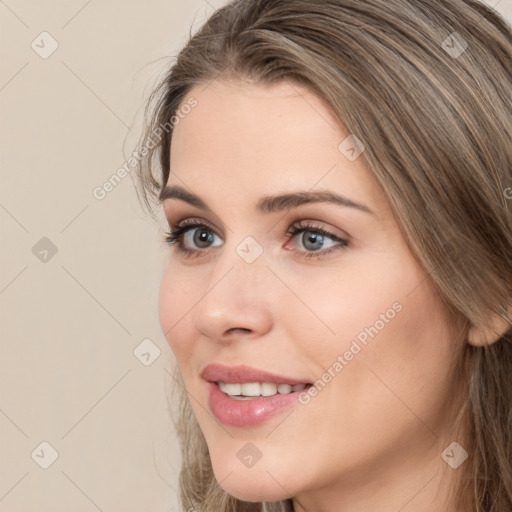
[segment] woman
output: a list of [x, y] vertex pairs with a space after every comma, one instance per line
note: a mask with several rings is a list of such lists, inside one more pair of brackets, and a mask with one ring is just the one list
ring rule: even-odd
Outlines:
[[169, 262], [161, 283], [160, 323], [178, 361], [177, 391], [182, 401], [176, 426], [182, 445], [181, 496], [184, 510], [211, 511], [287, 510], [315, 512], [461, 511], [510, 512], [512, 508], [512, 330], [512, 205], [509, 199], [512, 181], [512, 32], [495, 12], [474, 0], [237, 0], [217, 11], [188, 43], [148, 104], [150, 119], [140, 143], [145, 157], [138, 171], [147, 205], [156, 196], [169, 222]]

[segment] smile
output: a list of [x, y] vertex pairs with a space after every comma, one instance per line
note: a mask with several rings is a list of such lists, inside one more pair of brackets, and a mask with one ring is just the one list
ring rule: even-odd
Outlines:
[[306, 388], [307, 384], [299, 384], [292, 386], [288, 384], [262, 383], [255, 382], [253, 383], [230, 383], [218, 382], [219, 389], [232, 398], [238, 400], [249, 400], [261, 397], [273, 396], [277, 394], [287, 395], [292, 392], [300, 391]]
[[209, 408], [215, 417], [223, 424], [238, 427], [251, 427], [265, 422], [297, 403], [301, 392], [308, 389], [312, 384], [304, 379], [292, 378], [268, 372], [244, 365], [230, 366], [218, 364], [208, 364], [201, 373], [201, 377], [206, 381]]

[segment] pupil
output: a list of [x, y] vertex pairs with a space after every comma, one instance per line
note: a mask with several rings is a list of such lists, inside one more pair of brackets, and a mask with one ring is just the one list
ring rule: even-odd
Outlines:
[[324, 239], [323, 235], [315, 233], [308, 232], [304, 232], [303, 239], [303, 243], [305, 248], [309, 250], [318, 250], [322, 248]]
[[194, 243], [199, 247], [206, 247], [213, 241], [213, 237], [211, 233], [204, 229], [202, 230], [197, 230], [194, 235]]

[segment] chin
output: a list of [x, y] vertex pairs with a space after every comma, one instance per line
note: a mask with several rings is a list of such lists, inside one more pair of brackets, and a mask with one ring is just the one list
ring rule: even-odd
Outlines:
[[269, 476], [267, 482], [256, 481], [255, 478], [240, 478], [232, 475], [219, 484], [228, 494], [240, 500], [250, 502], [270, 502], [283, 500], [291, 497], [273, 480]]
[[[240, 500], [250, 502], [278, 501], [290, 498], [287, 478], [278, 474], [274, 471], [270, 471], [264, 463], [262, 458], [256, 465], [251, 468], [247, 468], [235, 457], [236, 463], [228, 462], [225, 453], [217, 458], [213, 454], [212, 461], [212, 465], [215, 477], [222, 489], [232, 496]], [[285, 489], [277, 482], [284, 482]]]

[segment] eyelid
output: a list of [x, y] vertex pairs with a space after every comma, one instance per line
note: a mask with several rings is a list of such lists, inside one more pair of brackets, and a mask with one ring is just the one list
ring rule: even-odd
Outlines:
[[215, 224], [200, 217], [190, 217], [184, 216], [183, 218], [177, 221], [173, 222], [168, 221], [169, 228], [173, 231], [183, 227], [192, 226], [205, 226], [212, 230], [215, 234], [224, 240], [224, 237], [219, 228]]
[[162, 204], [164, 214], [168, 220], [169, 224], [171, 219], [175, 219], [174, 224], [190, 218], [205, 219], [213, 219], [209, 221], [204, 220], [204, 221], [217, 227], [222, 225], [222, 220], [214, 211], [208, 210], [203, 210], [199, 207], [190, 204], [174, 198], [172, 199], [166, 199]]
[[295, 228], [307, 230], [317, 230], [324, 231], [328, 235], [335, 238], [348, 241], [352, 239], [352, 238], [347, 232], [336, 227], [330, 224], [323, 221], [310, 218], [302, 218], [291, 223], [287, 230], [287, 234], [288, 233]]

